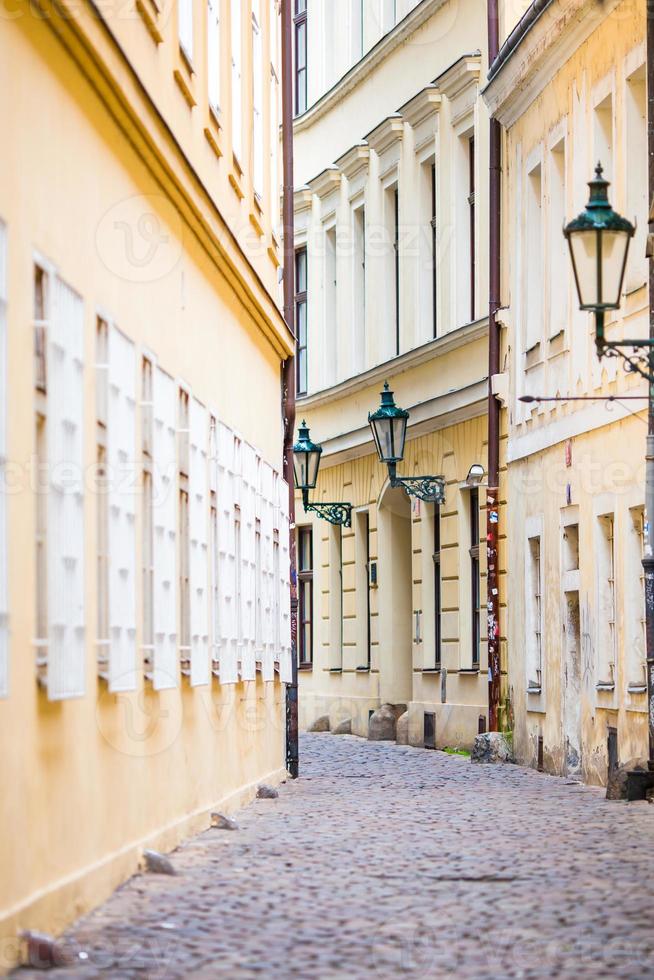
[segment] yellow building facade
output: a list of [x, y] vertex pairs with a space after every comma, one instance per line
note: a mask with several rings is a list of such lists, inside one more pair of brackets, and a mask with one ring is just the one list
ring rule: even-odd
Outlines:
[[[488, 116], [479, 92], [486, 72], [486, 19], [476, 4], [434, 2], [397, 4], [396, 19], [378, 23], [374, 39], [346, 20], [321, 33], [322, 4], [309, 0], [301, 14], [309, 44], [298, 60], [309, 75], [296, 80], [301, 99], [294, 126], [298, 423], [303, 417], [324, 453], [313, 502], [346, 502], [352, 506], [351, 526], [333, 525], [296, 503], [299, 592], [299, 643], [300, 722], [304, 728], [328, 714], [331, 729], [349, 721], [353, 733], [367, 737], [370, 714], [386, 702], [408, 711], [408, 738], [413, 745], [470, 746], [487, 719], [485, 489], [468, 478], [474, 463], [486, 470], [488, 367]], [[410, 411], [406, 451], [397, 475], [443, 477], [445, 503], [424, 502], [390, 486], [387, 469], [378, 460], [368, 422], [387, 380], [399, 405]]]
[[[614, 359], [597, 360], [593, 339], [594, 321], [579, 309], [562, 226], [583, 209], [597, 161], [603, 166], [613, 207], [636, 223], [619, 311], [612, 313], [606, 330], [610, 339], [648, 335], [647, 195], [645, 9], [631, 2], [597, 4], [575, 0], [551, 0], [536, 18], [533, 4], [519, 22], [510, 3], [502, 9], [504, 42], [484, 93], [488, 106], [503, 125], [502, 293], [503, 359], [510, 513], [508, 562], [509, 636], [508, 682], [516, 751], [519, 761], [596, 783], [606, 782], [608, 764], [647, 758], [647, 711], [642, 557], [646, 400], [620, 401], [620, 396], [646, 395], [646, 385]], [[544, 400], [524, 404], [524, 395]]]
[[4, 133], [0, 170], [1, 505], [0, 510], [0, 741], [4, 789], [0, 797], [0, 970], [19, 958], [18, 931], [29, 928], [56, 933], [107, 895], [137, 868], [143, 848], [170, 849], [186, 835], [208, 826], [211, 809], [235, 807], [252, 796], [260, 780], [277, 781], [284, 771], [284, 685], [290, 678], [287, 493], [281, 472], [280, 366], [295, 347], [278, 307], [280, 154], [280, 11], [276, 1], [181, 0], [170, 7], [140, 0], [128, 10], [64, 3], [16, 4], [0, 26], [0, 99]]

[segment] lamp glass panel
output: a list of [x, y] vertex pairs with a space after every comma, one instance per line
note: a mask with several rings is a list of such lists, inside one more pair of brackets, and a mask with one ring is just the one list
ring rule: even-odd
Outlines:
[[383, 461], [382, 451], [381, 446], [379, 440], [377, 429], [377, 423], [374, 421], [370, 421], [370, 425], [378, 455], [381, 461]]
[[387, 418], [383, 418], [375, 421], [376, 436], [379, 449], [380, 458], [384, 461], [392, 460], [394, 456], [392, 436], [393, 430], [393, 424], [391, 419]]
[[317, 481], [320, 462], [320, 452], [312, 452], [305, 455], [308, 457], [307, 466], [308, 484], [309, 488], [315, 488]]
[[602, 252], [601, 260], [602, 274], [602, 294], [599, 301], [604, 305], [618, 307], [624, 270], [625, 254], [629, 244], [629, 237], [626, 231], [603, 231], [602, 236], [602, 242], [601, 246]]
[[597, 260], [598, 236], [595, 230], [573, 232], [570, 236], [569, 241], [575, 270], [580, 306], [592, 306], [598, 304], [598, 271]]
[[296, 452], [293, 457], [295, 484], [297, 489], [303, 489], [307, 487], [306, 476], [307, 478], [307, 460], [308, 454], [305, 452]]
[[394, 454], [397, 459], [403, 459], [407, 425], [407, 418], [398, 418], [393, 420], [393, 434]]

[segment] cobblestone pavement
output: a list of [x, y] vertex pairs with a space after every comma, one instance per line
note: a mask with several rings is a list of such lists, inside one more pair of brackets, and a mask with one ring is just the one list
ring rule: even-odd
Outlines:
[[[57, 977], [168, 978], [263, 977], [267, 978], [416, 977], [654, 977], [654, 807], [646, 803], [608, 803], [600, 791], [513, 766], [474, 766], [464, 757], [326, 734], [302, 737], [302, 779], [282, 785], [278, 800], [258, 800], [238, 815], [239, 832], [210, 830], [184, 844], [171, 856], [179, 876], [144, 875], [133, 878], [102, 907], [77, 924], [70, 935], [89, 956], [84, 966], [57, 971]], [[43, 974], [22, 969], [20, 979]]]

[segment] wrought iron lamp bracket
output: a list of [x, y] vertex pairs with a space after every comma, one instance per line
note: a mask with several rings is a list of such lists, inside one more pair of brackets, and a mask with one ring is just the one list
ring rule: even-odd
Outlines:
[[647, 380], [650, 385], [654, 385], [654, 338], [628, 339], [618, 341], [606, 340], [604, 333], [604, 311], [596, 311], [596, 347], [599, 360], [605, 357], [620, 358], [624, 361], [626, 369], [629, 373], [635, 373]]
[[347, 527], [351, 527], [351, 520], [352, 504], [341, 502], [334, 502], [312, 503], [308, 501], [308, 491], [303, 491], [303, 504], [305, 512], [314, 512], [322, 519], [326, 520], [333, 525], [339, 525]]
[[423, 501], [441, 504], [445, 504], [445, 481], [443, 477], [437, 476], [398, 477], [395, 472], [394, 464], [388, 464], [391, 488], [403, 488], [409, 496], [413, 496]]

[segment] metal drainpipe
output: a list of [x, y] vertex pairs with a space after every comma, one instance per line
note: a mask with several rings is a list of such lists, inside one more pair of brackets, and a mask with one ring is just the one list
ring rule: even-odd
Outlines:
[[[283, 474], [289, 488], [288, 504], [290, 529], [289, 549], [290, 571], [291, 636], [292, 679], [286, 690], [286, 765], [292, 778], [298, 778], [299, 772], [298, 722], [297, 621], [298, 608], [295, 533], [295, 503], [292, 448], [295, 423], [295, 359], [290, 357], [283, 363], [282, 376], [283, 459]], [[283, 280], [284, 318], [295, 336], [295, 260], [294, 237], [293, 108], [293, 21], [292, 0], [282, 0], [282, 115], [283, 161], [283, 232], [284, 276]]]
[[[498, 550], [500, 505], [499, 496], [499, 451], [500, 405], [492, 390], [492, 377], [500, 373], [500, 338], [496, 315], [500, 305], [500, 250], [501, 128], [497, 120], [491, 118], [489, 149], [489, 327], [488, 460], [487, 521], [487, 560], [488, 644], [489, 728], [490, 732], [499, 730], [501, 690], [500, 635], [499, 562]], [[490, 66], [499, 52], [499, 23], [498, 0], [488, 0], [487, 8], [488, 24], [488, 55]]]
[[[643, 565], [645, 584], [646, 641], [648, 716], [648, 754], [649, 770], [654, 772], [654, 385], [650, 385], [648, 408], [648, 429], [646, 455], [645, 518], [645, 532]], [[649, 2], [645, 2], [646, 21], [647, 65], [647, 139], [648, 161], [648, 188], [650, 205], [654, 208], [654, 13]], [[654, 260], [650, 240], [648, 250], [649, 258], [649, 336], [654, 339]], [[650, 370], [654, 370], [654, 353], [650, 352]], [[650, 221], [650, 233], [654, 232], [654, 222]]]

